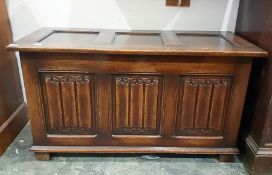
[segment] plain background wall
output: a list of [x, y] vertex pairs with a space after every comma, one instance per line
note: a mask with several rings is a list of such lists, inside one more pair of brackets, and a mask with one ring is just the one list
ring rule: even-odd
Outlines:
[[180, 30], [192, 30], [223, 31], [234, 31], [237, 15], [239, 0], [191, 0], [191, 5], [189, 8], [181, 7], [165, 7], [165, 0], [7, 0], [8, 7], [15, 40], [42, 27], [72, 27], [95, 28], [133, 29], [146, 29], [169, 30], [173, 29]]
[[12, 27], [14, 38], [16, 40], [42, 27], [58, 27], [81, 28], [104, 28], [123, 29], [168, 30], [181, 30], [204, 31], [234, 31], [235, 27], [239, 3], [239, 0], [191, 0], [191, 5], [189, 8], [185, 7], [169, 7], [165, 6], [165, 0], [6, 0]]

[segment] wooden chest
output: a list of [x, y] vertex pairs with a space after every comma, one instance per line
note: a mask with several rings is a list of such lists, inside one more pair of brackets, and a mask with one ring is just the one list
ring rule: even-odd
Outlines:
[[49, 159], [51, 153], [166, 153], [189, 154], [219, 154], [221, 162], [231, 160], [232, 156], [238, 153], [236, 142], [253, 57], [265, 57], [267, 53], [237, 36], [230, 33], [204, 32], [154, 31], [128, 31], [88, 29], [60, 29], [44, 28], [8, 46], [9, 50], [20, 51], [27, 96], [29, 113], [33, 138], [33, 146], [31, 150], [35, 152], [37, 159]]

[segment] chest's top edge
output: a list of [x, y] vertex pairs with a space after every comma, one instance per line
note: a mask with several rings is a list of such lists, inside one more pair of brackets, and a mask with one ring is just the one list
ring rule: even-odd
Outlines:
[[238, 36], [230, 32], [188, 31], [167, 31], [145, 30], [121, 30], [99, 29], [73, 29], [51, 28], [43, 28], [7, 46], [8, 49], [13, 51], [34, 52], [55, 52], [78, 53], [90, 53], [113, 54], [128, 54], [151, 55], [169, 55], [192, 56], [227, 56], [250, 57], [267, 57], [268, 53], [262, 49], [258, 47]]

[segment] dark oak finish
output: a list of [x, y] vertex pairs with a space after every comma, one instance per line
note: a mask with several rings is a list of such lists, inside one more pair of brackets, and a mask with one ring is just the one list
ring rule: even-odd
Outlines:
[[[80, 29], [76, 30], [50, 29], [45, 28], [9, 46], [10, 50], [19, 50], [22, 63], [28, 101], [28, 106], [34, 142], [32, 149], [36, 153], [47, 153], [38, 160], [46, 158], [48, 153], [60, 152], [69, 153], [97, 153], [101, 152], [112, 153], [136, 153], [140, 152], [149, 153], [220, 154], [221, 160], [226, 161], [237, 152], [236, 141], [253, 56], [266, 56], [267, 53], [244, 40], [230, 33], [199, 33], [172, 31], [125, 31]], [[88, 34], [92, 36], [80, 37]]]
[[[266, 52], [238, 36], [234, 35], [230, 32], [225, 32], [221, 33], [215, 32], [202, 32], [158, 31], [126, 31], [118, 30], [96, 29], [67, 29], [43, 28], [8, 46], [8, 49], [13, 50], [17, 50], [23, 52], [37, 52], [80, 53], [99, 54], [142, 55], [148, 55], [187, 56], [216, 56], [235, 57], [237, 56], [242, 58], [253, 57], [262, 57], [267, 56]], [[87, 38], [86, 35], [92, 35]]]
[[250, 173], [258, 175], [261, 174], [272, 173], [272, 109], [271, 105], [272, 93], [272, 83], [271, 79], [272, 75], [272, 63], [271, 59], [272, 53], [272, 0], [241, 0], [236, 30], [238, 34], [244, 37], [263, 48], [269, 51], [269, 59], [263, 60], [256, 60], [253, 65], [253, 71], [251, 76], [249, 92], [247, 96], [247, 102], [245, 108], [243, 126], [242, 135], [244, 142], [241, 144], [246, 146], [245, 159], [245, 163]]
[[166, 0], [166, 5], [169, 6], [180, 6], [189, 7], [190, 5], [190, 0]]
[[234, 156], [230, 155], [222, 154], [223, 155], [219, 155], [219, 161], [222, 162], [233, 162], [234, 160]]
[[210, 148], [180, 147], [152, 147], [136, 146], [138, 147], [133, 146], [127, 147], [129, 146], [34, 146], [30, 149], [37, 153], [49, 153], [47, 152], [54, 153], [165, 153], [186, 154], [220, 154], [227, 156], [233, 157], [233, 154], [237, 154], [240, 152], [236, 149], [215, 148], [211, 149]]
[[15, 54], [10, 52], [6, 52], [6, 45], [12, 42], [12, 36], [6, 5], [4, 0], [0, 0], [0, 62], [0, 155], [2, 155], [6, 149], [13, 140], [24, 126], [28, 120], [27, 117], [26, 105], [25, 105], [22, 93], [19, 75], [18, 68], [17, 60]]
[[50, 160], [50, 154], [48, 153], [36, 152], [35, 154], [35, 158], [38, 160], [41, 160], [46, 161]]

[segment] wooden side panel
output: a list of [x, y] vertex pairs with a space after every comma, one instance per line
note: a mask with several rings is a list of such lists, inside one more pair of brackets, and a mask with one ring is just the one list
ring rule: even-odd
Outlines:
[[20, 79], [18, 66], [17, 59], [14, 52], [7, 52], [6, 46], [12, 42], [12, 33], [11, 29], [7, 10], [6, 1], [2, 0], [0, 2], [0, 157], [4, 153], [6, 149], [13, 140], [18, 134], [28, 121], [28, 117], [26, 107], [24, 101]]
[[231, 77], [221, 76], [186, 76], [181, 78], [180, 91], [179, 101], [178, 105], [179, 107], [177, 117], [177, 122], [176, 135], [223, 135], [224, 118], [226, 117], [226, 113], [227, 107], [227, 102], [229, 98], [231, 86]]
[[95, 119], [93, 103], [94, 97], [94, 89], [92, 80], [92, 76], [87, 74], [81, 74], [51, 73], [44, 73], [43, 71], [42, 76], [43, 91], [43, 95], [45, 110], [45, 115], [47, 127], [49, 133], [87, 134], [94, 133], [95, 129]]
[[113, 107], [114, 111], [115, 109], [113, 125], [114, 134], [130, 134], [132, 135], [159, 134], [160, 116], [159, 112], [160, 107], [159, 103], [161, 96], [160, 88], [161, 84], [161, 78], [158, 76], [132, 75], [116, 75], [114, 78], [113, 85], [115, 90], [113, 93], [115, 102]]
[[272, 73], [272, 62], [271, 58], [272, 54], [272, 0], [240, 0], [239, 13], [237, 20], [236, 32], [241, 36], [245, 38], [249, 41], [266, 50], [269, 52], [269, 59], [260, 61], [254, 60], [245, 106], [243, 113], [243, 117], [239, 140], [241, 140], [241, 148], [248, 147], [244, 152], [245, 156], [244, 162], [250, 173], [255, 175], [262, 174], [271, 174], [272, 170], [272, 108], [271, 104], [272, 92], [272, 83], [271, 79]]

